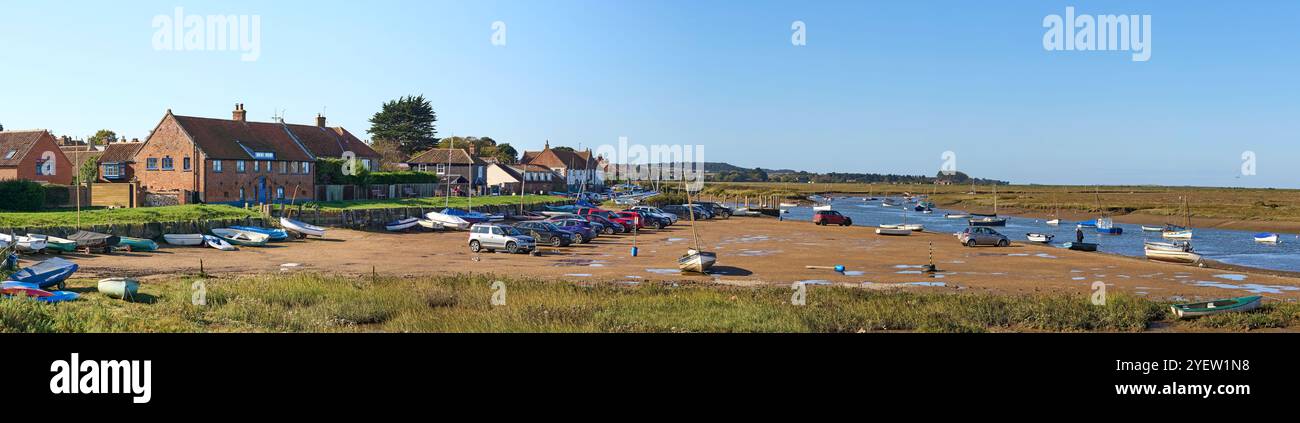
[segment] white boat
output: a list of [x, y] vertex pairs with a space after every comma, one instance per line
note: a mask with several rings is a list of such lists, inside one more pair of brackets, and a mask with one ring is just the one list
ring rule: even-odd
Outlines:
[[919, 232], [924, 230], [924, 225], [920, 224], [899, 224], [899, 229], [909, 230], [910, 231]]
[[906, 229], [900, 228], [888, 228], [882, 227], [875, 230], [875, 233], [879, 235], [896, 236], [907, 236], [911, 235], [914, 231]]
[[1260, 243], [1278, 243], [1280, 239], [1279, 234], [1273, 233], [1262, 233], [1254, 235], [1255, 242]]
[[5, 246], [14, 245], [19, 252], [36, 253], [45, 249], [47, 244], [45, 239], [27, 236], [4, 234], [0, 234], [0, 244]]
[[706, 273], [716, 262], [717, 258], [715, 253], [709, 252], [701, 252], [691, 249], [683, 256], [678, 259], [679, 269], [687, 272]]
[[106, 278], [97, 282], [97, 290], [101, 293], [111, 298], [133, 300], [137, 293], [139, 286], [139, 282], [133, 279], [125, 278]]
[[1191, 239], [1193, 236], [1193, 232], [1191, 228], [1189, 198], [1183, 197], [1184, 222], [1182, 227], [1180, 227], [1169, 225], [1162, 229], [1162, 237], [1170, 239]]
[[1169, 239], [1193, 239], [1193, 231], [1190, 229], [1182, 229], [1184, 230], [1164, 231], [1162, 233], [1162, 237]]
[[443, 226], [444, 228], [462, 230], [468, 230], [471, 226], [469, 222], [457, 216], [436, 212], [426, 212], [426, 218]]
[[1047, 220], [1045, 223], [1052, 226], [1057, 226], [1061, 224], [1061, 219], [1050, 219], [1052, 220]]
[[1144, 248], [1148, 250], [1170, 251], [1177, 252], [1189, 252], [1193, 251], [1191, 244], [1186, 242], [1176, 242], [1174, 243], [1149, 241], [1144, 243]]
[[217, 249], [223, 251], [234, 251], [237, 249], [229, 243], [222, 239], [218, 237], [210, 235], [204, 235], [203, 238], [205, 242], [209, 247]]
[[212, 234], [232, 244], [248, 246], [263, 246], [270, 241], [270, 236], [266, 234], [248, 231], [226, 228], [215, 228], [211, 230]]
[[180, 246], [196, 246], [203, 245], [205, 241], [203, 234], [164, 234], [163, 237], [168, 244]]
[[280, 224], [285, 230], [300, 234], [303, 236], [314, 236], [323, 237], [325, 233], [325, 229], [321, 227], [316, 226], [284, 217], [280, 217]]
[[1189, 251], [1170, 251], [1159, 249], [1145, 248], [1145, 256], [1150, 260], [1181, 264], [1200, 264], [1202, 261], [1202, 256], [1196, 253]]
[[1051, 234], [1033, 233], [1027, 234], [1027, 239], [1032, 242], [1045, 243], [1051, 242], [1055, 235]]
[[814, 206], [813, 209], [815, 211], [830, 211], [832, 210], [832, 206], [828, 204], [826, 205], [822, 205]]
[[416, 218], [405, 218], [389, 223], [385, 225], [386, 230], [391, 231], [403, 231], [411, 228], [419, 224], [420, 219]]
[[950, 219], [966, 219], [972, 217], [968, 214], [962, 213], [952, 213], [948, 214], [945, 214], [945, 218]]
[[886, 229], [903, 229], [901, 224], [881, 224], [880, 223], [879, 228]]
[[1144, 232], [1162, 232], [1166, 229], [1163, 227], [1156, 227], [1143, 225], [1141, 228]]
[[443, 229], [442, 225], [432, 220], [426, 219], [418, 219], [418, 225], [422, 227], [427, 229], [436, 230]]
[[794, 203], [784, 203], [784, 202], [779, 205], [782, 208], [791, 208], [798, 207], [798, 204]]

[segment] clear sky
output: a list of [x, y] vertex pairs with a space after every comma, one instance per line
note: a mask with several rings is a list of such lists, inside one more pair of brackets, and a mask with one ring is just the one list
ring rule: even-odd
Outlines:
[[[385, 101], [409, 94], [425, 94], [437, 110], [439, 135], [489, 136], [522, 149], [539, 149], [545, 140], [570, 145], [615, 144], [621, 135], [641, 144], [697, 144], [705, 146], [705, 159], [741, 165], [826, 171], [934, 174], [944, 151], [956, 152], [959, 171], [1021, 183], [1140, 184], [1300, 187], [1300, 93], [1300, 3], [1291, 1], [1005, 1], [516, 1], [24, 1], [0, 0], [0, 123], [8, 129], [46, 128], [58, 135], [86, 136], [104, 127], [128, 137], [145, 137], [169, 107], [179, 114], [227, 118], [236, 101], [246, 104], [250, 119], [267, 121], [280, 109], [288, 122], [311, 123], [317, 112], [365, 139], [368, 120]], [[1135, 63], [1128, 52], [1047, 51], [1043, 45], [1045, 15], [1063, 15], [1068, 4], [1079, 14], [1151, 14], [1151, 60]], [[173, 15], [179, 5], [187, 15], [259, 15], [260, 57], [242, 62], [238, 51], [155, 51], [155, 15]], [[1257, 175], [1241, 176], [1243, 151], [1255, 151]], [[793, 21], [806, 23], [807, 45], [791, 45]], [[506, 46], [492, 45], [495, 21], [506, 23]]]

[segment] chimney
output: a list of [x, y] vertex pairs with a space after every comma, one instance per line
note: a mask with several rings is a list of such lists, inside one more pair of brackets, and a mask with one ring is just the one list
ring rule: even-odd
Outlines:
[[233, 120], [242, 122], [246, 122], [246, 112], [242, 103], [237, 103], [233, 112]]
[[472, 156], [477, 155], [476, 148], [476, 146], [472, 143], [470, 143], [468, 147], [468, 153]]
[[318, 114], [316, 118], [316, 125], [323, 128], [326, 127], [326, 119], [322, 114]]

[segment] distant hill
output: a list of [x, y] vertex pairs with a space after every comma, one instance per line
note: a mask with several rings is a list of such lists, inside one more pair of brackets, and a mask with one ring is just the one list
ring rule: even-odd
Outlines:
[[[980, 185], [998, 184], [1006, 186], [1010, 182], [979, 178], [972, 178], [961, 172], [950, 175], [937, 174], [933, 176], [865, 173], [841, 173], [837, 172], [819, 173], [788, 169], [747, 168], [723, 162], [705, 162], [703, 167], [707, 180], [727, 182], [765, 182], [769, 181], [784, 182], [852, 183], [920, 183], [969, 184], [973, 182]], [[690, 163], [687, 168], [693, 170], [696, 166]], [[675, 164], [678, 169], [682, 168], [682, 164]], [[670, 166], [664, 163], [664, 167]]]

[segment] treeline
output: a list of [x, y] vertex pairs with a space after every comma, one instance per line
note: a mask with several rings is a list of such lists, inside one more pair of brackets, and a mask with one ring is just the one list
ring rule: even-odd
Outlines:
[[957, 185], [974, 183], [980, 185], [1006, 185], [1010, 182], [979, 178], [972, 178], [961, 172], [957, 172], [951, 175], [939, 174], [933, 177], [918, 175], [879, 174], [867, 173], [842, 173], [838, 172], [824, 173], [814, 173], [805, 171], [771, 174], [761, 169], [750, 169], [746, 170], [730, 170], [715, 172], [708, 174], [706, 180], [720, 182], [774, 182], [797, 183], [871, 183], [894, 184], [925, 184], [944, 183]]

